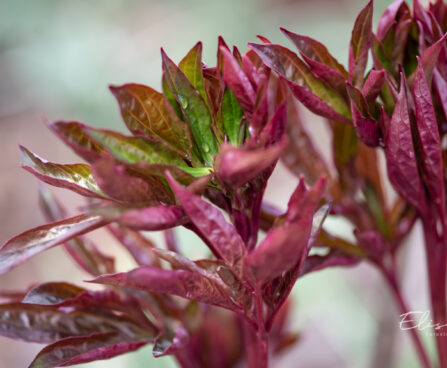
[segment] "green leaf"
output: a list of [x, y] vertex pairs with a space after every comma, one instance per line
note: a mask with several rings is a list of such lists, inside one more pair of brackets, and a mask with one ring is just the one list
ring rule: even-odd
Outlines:
[[162, 51], [164, 79], [167, 86], [172, 92], [189, 122], [192, 130], [193, 136], [197, 144], [202, 157], [207, 164], [212, 165], [213, 161], [213, 157], [217, 154], [217, 149], [211, 128], [213, 120], [206, 104], [200, 95], [191, 84], [183, 72], [168, 58], [166, 54]]
[[63, 188], [67, 188], [79, 194], [86, 196], [98, 198], [107, 198], [98, 186], [93, 177], [90, 166], [86, 164], [58, 164], [45, 161], [22, 146], [20, 146], [21, 158], [21, 166], [41, 180], [51, 185]]
[[196, 178], [208, 175], [211, 173], [212, 173], [212, 169], [208, 167], [198, 167], [192, 168], [194, 167], [187, 167], [183, 166], [181, 167], [177, 167], [180, 169], [191, 175]]
[[185, 75], [191, 83], [191, 84], [200, 94], [205, 102], [207, 101], [207, 98], [204, 86], [204, 81], [202, 71], [202, 43], [198, 42], [188, 53], [182, 60], [179, 64], [179, 68]]
[[221, 112], [226, 135], [231, 143], [236, 146], [241, 143], [240, 128], [241, 123], [243, 115], [243, 112], [234, 94], [230, 89], [226, 88], [223, 96]]
[[353, 125], [346, 124], [342, 122], [334, 122], [333, 129], [333, 142], [334, 156], [336, 167], [340, 170], [349, 160], [351, 158], [355, 156], [357, 149], [357, 136]]
[[164, 145], [141, 137], [128, 137], [113, 131], [89, 128], [86, 128], [86, 131], [90, 137], [102, 146], [120, 161], [131, 163], [135, 163], [141, 161], [145, 161], [151, 163], [170, 164], [178, 166], [185, 165], [185, 162], [177, 155], [171, 151]]
[[164, 96], [160, 93], [149, 87], [137, 84], [126, 84], [119, 87], [110, 87], [111, 91], [117, 100], [120, 108], [123, 119], [130, 131], [136, 134], [144, 134], [150, 136], [159, 141], [163, 141], [167, 143], [169, 147], [183, 155], [189, 151], [191, 144], [187, 127], [175, 114], [169, 114]]

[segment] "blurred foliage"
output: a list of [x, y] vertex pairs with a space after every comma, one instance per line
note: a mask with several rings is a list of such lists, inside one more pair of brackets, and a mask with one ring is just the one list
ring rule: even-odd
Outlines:
[[[36, 110], [49, 120], [62, 118], [83, 121], [92, 125], [122, 129], [120, 114], [113, 97], [107, 89], [108, 85], [129, 82], [145, 83], [160, 90], [161, 64], [159, 49], [161, 45], [176, 62], [200, 39], [204, 44], [204, 60], [214, 66], [218, 34], [222, 35], [230, 45], [234, 44], [244, 50], [247, 42], [254, 41], [257, 34], [262, 34], [275, 42], [286, 43], [278, 28], [282, 26], [296, 32], [306, 34], [328, 44], [331, 52], [344, 64], [347, 60], [347, 51], [353, 18], [365, 2], [352, 0], [279, 0], [82, 0], [1, 0], [0, 8], [0, 117], [27, 110]], [[341, 334], [336, 331], [325, 331], [324, 339], [334, 338], [334, 349], [339, 355], [355, 349], [354, 366], [365, 366], [373, 343], [371, 336], [376, 323], [355, 290], [344, 283], [350, 270], [337, 270], [307, 277], [300, 283], [297, 319], [292, 325], [305, 325], [308, 318], [316, 320], [320, 314], [330, 308], [334, 310], [328, 318], [333, 322], [351, 320], [353, 325], [362, 327], [357, 334]], [[174, 367], [170, 358], [152, 361], [150, 347], [117, 360], [114, 366], [131, 366]], [[375, 0], [375, 20], [379, 17], [391, 0]], [[412, 367], [415, 362], [409, 355], [404, 367]], [[87, 367], [104, 367], [104, 362], [96, 362]], [[340, 323], [332, 326], [338, 329], [351, 328]]]

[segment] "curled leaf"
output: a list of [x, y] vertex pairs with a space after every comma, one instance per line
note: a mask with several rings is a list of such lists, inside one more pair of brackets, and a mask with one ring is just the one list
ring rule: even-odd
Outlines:
[[21, 157], [21, 164], [23, 168], [30, 172], [41, 180], [51, 185], [64, 188], [67, 188], [77, 193], [85, 196], [104, 199], [107, 198], [95, 181], [92, 175], [90, 166], [86, 164], [58, 164], [49, 162], [42, 159], [28, 150], [24, 147], [20, 145]]

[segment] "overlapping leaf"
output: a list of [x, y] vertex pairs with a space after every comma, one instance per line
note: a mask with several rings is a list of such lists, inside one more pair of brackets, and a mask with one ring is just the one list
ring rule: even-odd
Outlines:
[[41, 180], [51, 185], [70, 189], [82, 195], [97, 198], [107, 199], [106, 195], [101, 190], [95, 181], [92, 175], [90, 166], [86, 164], [58, 164], [49, 162], [42, 159], [25, 148], [26, 147], [20, 146], [21, 156], [21, 166], [33, 174]]
[[85, 233], [104, 225], [105, 222], [101, 216], [92, 214], [82, 214], [74, 217], [40, 226], [29, 230], [11, 239], [0, 248], [0, 273], [4, 273], [17, 266], [37, 254]]

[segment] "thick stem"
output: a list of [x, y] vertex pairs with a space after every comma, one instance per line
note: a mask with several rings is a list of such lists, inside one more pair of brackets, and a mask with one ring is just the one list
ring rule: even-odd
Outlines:
[[445, 227], [439, 236], [435, 216], [426, 216], [423, 222], [428, 273], [432, 314], [434, 324], [440, 328], [440, 332], [434, 331], [438, 350], [438, 354], [441, 368], [447, 368], [447, 335], [441, 330], [446, 328], [447, 324], [447, 301], [446, 297], [447, 255], [446, 249], [447, 245], [445, 239]]
[[268, 335], [265, 326], [263, 314], [263, 308], [262, 295], [259, 288], [256, 288], [255, 292], [256, 306], [256, 330], [245, 323], [245, 342], [246, 346], [247, 368], [268, 368]]
[[[404, 315], [409, 313], [410, 311], [400, 289], [396, 276], [394, 271], [390, 272], [382, 268], [382, 271], [390, 287], [398, 305], [401, 314]], [[409, 325], [408, 330], [410, 332], [416, 352], [420, 360], [422, 367], [427, 368], [431, 367], [430, 361], [422, 342], [418, 333], [417, 327], [411, 319], [408, 322]]]
[[260, 359], [260, 363], [259, 368], [267, 368], [268, 364], [268, 338], [267, 333], [265, 329], [263, 314], [263, 307], [262, 296], [261, 292], [259, 288], [257, 288], [256, 293], [256, 306], [258, 326], [257, 337], [258, 335], [258, 346]]

